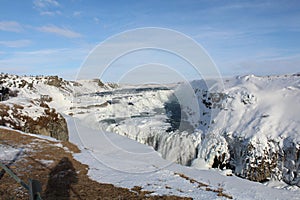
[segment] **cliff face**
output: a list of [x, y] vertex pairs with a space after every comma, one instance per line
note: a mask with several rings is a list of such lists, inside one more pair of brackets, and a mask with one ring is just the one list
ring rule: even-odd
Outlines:
[[9, 127], [18, 130], [30, 133], [50, 136], [59, 140], [65, 141], [69, 140], [68, 131], [66, 122], [64, 118], [54, 107], [57, 105], [65, 103], [61, 101], [60, 97], [65, 95], [66, 96], [70, 95], [71, 90], [67, 88], [68, 82], [65, 81], [57, 77], [22, 77], [14, 75], [1, 74], [0, 79], [1, 87], [5, 87], [16, 95], [9, 95], [11, 96], [0, 103], [0, 125]]
[[68, 134], [68, 130], [66, 121], [61, 114], [55, 112], [55, 110], [46, 110], [46, 114], [41, 116], [36, 119], [38, 120], [33, 120], [33, 119], [26, 121], [26, 122], [23, 128], [22, 126], [22, 131], [37, 134], [48, 136], [55, 138], [62, 141], [68, 141], [69, 137]]
[[29, 133], [38, 134], [48, 136], [64, 141], [68, 141], [69, 136], [68, 135], [68, 130], [66, 121], [61, 114], [57, 113], [55, 109], [51, 109], [48, 107], [37, 106], [36, 104], [29, 103], [25, 105], [11, 104], [0, 104], [0, 111], [1, 115], [0, 120], [0, 125], [9, 127], [18, 130]]
[[[282, 180], [288, 184], [300, 186], [300, 138], [299, 127], [300, 123], [299, 119], [300, 108], [298, 103], [300, 100], [300, 78], [296, 75], [288, 75], [290, 76], [264, 77], [246, 76], [228, 80], [225, 84], [225, 88], [222, 92], [224, 97], [222, 105], [216, 109], [217, 113], [212, 119], [213, 123], [210, 123], [210, 128], [202, 134], [202, 140], [198, 146], [198, 153], [196, 160], [202, 159], [212, 167], [213, 166], [222, 168], [225, 167], [232, 169], [235, 174], [244, 178], [254, 181], [262, 182], [270, 180]], [[204, 96], [199, 93], [197, 97], [207, 104], [214, 103], [203, 101]]]
[[[300, 176], [299, 178], [300, 170], [300, 151], [299, 146], [293, 141], [286, 138], [281, 141], [268, 140], [264, 145], [260, 140], [256, 141], [252, 140], [247, 142], [247, 141], [236, 138], [228, 140], [227, 144], [229, 147], [229, 159], [224, 161], [225, 162], [229, 163], [235, 174], [244, 178], [254, 181], [263, 182], [269, 180], [282, 180], [287, 183], [291, 185], [296, 185], [300, 188]], [[279, 143], [283, 142], [283, 144]]]

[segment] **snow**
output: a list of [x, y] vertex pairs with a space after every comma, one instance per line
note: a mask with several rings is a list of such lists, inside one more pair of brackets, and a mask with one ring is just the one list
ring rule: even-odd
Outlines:
[[[224, 79], [224, 85], [218, 85], [219, 80], [193, 81], [191, 85], [173, 84], [163, 88], [157, 85], [133, 86], [118, 86], [114, 88], [107, 84], [100, 87], [97, 80], [78, 80], [74, 82], [63, 81], [63, 86], [59, 87], [47, 85], [47, 77], [8, 77], [7, 85], [11, 88], [19, 90], [19, 98], [12, 98], [5, 102], [11, 108], [8, 113], [11, 119], [13, 105], [17, 104], [25, 107], [19, 111], [34, 118], [43, 114], [44, 110], [36, 103], [42, 95], [48, 95], [54, 100], [47, 104], [63, 114], [68, 121], [70, 135], [70, 141], [78, 145], [82, 152], [74, 155], [78, 160], [89, 166], [89, 175], [95, 180], [130, 188], [137, 185], [160, 194], [171, 194], [189, 196], [199, 199], [218, 199], [215, 193], [205, 191], [174, 173], [180, 172], [198, 181], [208, 184], [214, 188], [223, 187], [225, 191], [236, 199], [288, 199], [300, 199], [299, 187], [287, 185], [283, 182], [300, 186], [300, 159], [296, 155], [300, 148], [300, 106], [300, 76], [290, 75], [265, 77], [247, 76]], [[248, 181], [237, 177], [234, 174], [251, 179], [250, 170], [260, 168], [263, 162], [272, 175], [265, 178], [269, 180], [265, 185]], [[181, 123], [179, 127], [175, 128], [169, 120], [177, 114], [168, 109], [168, 104], [172, 110], [181, 110]], [[211, 169], [215, 162], [215, 157], [222, 165], [229, 164], [234, 165], [235, 171], [227, 169], [223, 170]], [[26, 87], [17, 87], [23, 80], [33, 84], [33, 90]], [[181, 166], [172, 162], [193, 166], [187, 167]], [[214, 85], [213, 89], [208, 92], [208, 85]], [[274, 160], [272, 155], [278, 155], [278, 160]], [[68, 117], [70, 113], [74, 118]]]
[[[72, 112], [74, 117], [81, 119], [87, 125], [96, 129], [115, 133], [154, 147], [165, 159], [185, 165], [192, 165], [199, 168], [210, 168], [214, 165], [216, 157], [223, 166], [229, 163], [235, 167], [235, 173], [247, 178], [259, 180], [267, 179], [284, 180], [294, 184], [300, 184], [299, 180], [293, 174], [300, 173], [300, 169], [290, 173], [286, 173], [279, 167], [273, 168], [270, 176], [253, 177], [249, 174], [250, 168], [255, 168], [263, 162], [273, 166], [276, 161], [272, 160], [271, 156], [280, 152], [288, 152], [287, 148], [300, 145], [299, 132], [299, 120], [300, 106], [290, 106], [300, 103], [299, 78], [295, 76], [264, 77], [249, 76], [232, 78], [225, 81], [223, 86], [218, 86], [219, 81], [214, 80], [202, 81], [195, 81], [191, 83], [192, 87], [186, 84], [172, 85], [166, 91], [157, 85], [133, 87], [122, 86], [114, 90], [106, 90], [102, 92], [80, 95], [75, 98]], [[167, 104], [172, 109], [181, 109], [180, 126], [175, 130], [168, 121], [172, 115], [167, 109]], [[295, 160], [290, 164], [286, 163], [277, 166], [283, 165], [288, 171], [292, 168], [297, 169], [299, 161]], [[206, 85], [214, 85], [213, 91], [209, 91]], [[254, 147], [250, 153], [247, 149], [250, 145]], [[293, 155], [283, 155], [291, 160]], [[179, 107], [175, 108], [177, 103]], [[249, 165], [246, 160], [250, 161]]]
[[93, 129], [84, 125], [82, 121], [67, 116], [67, 118], [70, 134], [70, 141], [75, 144], [81, 149], [81, 153], [73, 155], [77, 160], [89, 166], [88, 176], [97, 181], [108, 183], [123, 187], [131, 188], [135, 186], [141, 186], [143, 189], [156, 192], [153, 194], [170, 194], [193, 197], [195, 199], [223, 199], [212, 192], [197, 188], [197, 185], [190, 182], [178, 176], [174, 173], [182, 173], [200, 182], [208, 184], [213, 188], [223, 187], [226, 194], [230, 194], [236, 199], [287, 199], [300, 199], [300, 191], [285, 190], [272, 188], [266, 186], [262, 184], [253, 182], [233, 176], [226, 176], [223, 171], [215, 170], [200, 170], [195, 168], [185, 167], [165, 160], [152, 148], [121, 136], [111, 133]]
[[[3, 126], [0, 126], [1, 129], [4, 129], [13, 131], [18, 132], [18, 133], [27, 135], [41, 139], [44, 139], [42, 140], [47, 141], [58, 142], [58, 140], [52, 137], [48, 136], [40, 135], [36, 134], [26, 133], [21, 131], [15, 130], [11, 128]], [[56, 144], [59, 145], [61, 144]]]
[[[277, 154], [284, 154], [284, 160], [291, 160], [290, 165], [288, 161], [282, 163], [283, 169], [280, 168], [281, 163], [277, 164], [278, 168], [272, 170], [276, 171], [269, 178], [275, 180], [282, 180], [299, 185], [299, 181], [294, 174], [299, 174], [299, 159], [295, 158], [295, 154], [290, 155], [289, 151], [297, 152], [300, 142], [299, 126], [300, 124], [299, 116], [300, 110], [299, 104], [300, 100], [300, 94], [299, 87], [300, 80], [298, 76], [259, 77], [253, 76], [248, 76], [229, 79], [225, 82], [223, 93], [227, 96], [226, 100], [225, 108], [219, 110], [209, 131], [200, 144], [198, 158], [203, 159], [211, 165], [215, 156], [219, 157], [218, 151], [225, 154], [225, 160], [230, 160], [236, 166], [235, 173], [244, 176], [248, 176], [246, 170], [247, 167], [257, 168], [262, 161], [271, 165], [277, 162], [272, 159], [272, 155]], [[292, 169], [293, 173], [286, 173], [285, 169], [289, 165], [287, 172]], [[229, 158], [233, 156], [231, 152], [235, 152], [234, 159]], [[254, 149], [248, 150], [249, 145]], [[250, 165], [245, 162], [248, 158]]]
[[52, 163], [53, 165], [54, 161], [52, 160], [36, 160], [41, 163], [42, 163], [42, 164], [47, 166], [51, 166]]
[[23, 151], [22, 149], [17, 148], [13, 148], [13, 147], [1, 144], [0, 145], [0, 161], [10, 161], [14, 160], [15, 156], [19, 154], [19, 153]]
[[[268, 79], [252, 76], [234, 80], [228, 83], [228, 89], [224, 91], [230, 96], [236, 97], [228, 103], [228, 106], [233, 108], [233, 111], [229, 112], [225, 118], [225, 121], [230, 120], [226, 129], [230, 132], [236, 131], [243, 132], [245, 138], [252, 138], [254, 135], [258, 137], [265, 136], [275, 138], [282, 136], [292, 136], [296, 141], [300, 141], [300, 134], [296, 131], [299, 124], [299, 115], [300, 107], [297, 106], [300, 101], [299, 91], [289, 90], [285, 88], [296, 87], [299, 83], [299, 78], [277, 78], [273, 77]], [[250, 95], [247, 101], [249, 105], [244, 105], [240, 99], [244, 99], [246, 95]], [[258, 128], [257, 131], [250, 130], [254, 127]], [[258, 118], [261, 116], [266, 116], [264, 117]], [[250, 115], [253, 118], [249, 118]]]

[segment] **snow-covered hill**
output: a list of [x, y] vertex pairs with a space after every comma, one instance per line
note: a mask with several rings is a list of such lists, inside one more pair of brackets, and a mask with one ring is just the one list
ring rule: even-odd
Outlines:
[[297, 74], [293, 75], [266, 77], [257, 77], [253, 75], [224, 80], [225, 88], [222, 92], [226, 97], [223, 102], [223, 107], [221, 107], [208, 132], [203, 134], [201, 143], [198, 146], [198, 153], [197, 158], [194, 162], [196, 166], [197, 159], [204, 159], [209, 165], [228, 166], [233, 169], [235, 174], [255, 181], [278, 180], [283, 180], [287, 183], [300, 186], [300, 134], [299, 130], [300, 122], [300, 76]]
[[23, 111], [19, 111], [35, 118], [45, 113], [45, 108], [41, 109], [39, 103], [31, 103], [44, 98], [51, 98], [45, 104], [61, 113], [76, 118], [86, 125], [94, 129], [113, 132], [151, 146], [164, 158], [181, 164], [203, 169], [212, 168], [230, 169], [237, 175], [255, 181], [263, 182], [269, 180], [283, 181], [291, 185], [300, 186], [300, 113], [300, 78], [299, 74], [289, 75], [264, 77], [248, 76], [224, 79], [222, 85], [211, 90], [207, 90], [207, 83], [203, 81], [193, 81], [191, 85], [194, 101], [189, 100], [189, 96], [185, 95], [186, 87], [180, 83], [166, 86], [153, 85], [135, 86], [120, 86], [112, 84], [104, 84], [98, 80], [65, 81], [57, 77], [23, 77], [1, 74], [1, 84], [5, 87], [19, 91], [18, 96], [2, 102], [1, 105], [23, 105]]

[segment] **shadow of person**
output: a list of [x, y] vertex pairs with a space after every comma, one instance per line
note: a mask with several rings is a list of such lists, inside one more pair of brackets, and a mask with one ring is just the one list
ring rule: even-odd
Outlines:
[[46, 190], [45, 193], [45, 197], [44, 199], [66, 200], [70, 199], [70, 195], [71, 185], [76, 183], [78, 182], [78, 178], [74, 167], [73, 166], [72, 162], [66, 157], [65, 157], [60, 160], [60, 161], [51, 171], [49, 174], [49, 177]]

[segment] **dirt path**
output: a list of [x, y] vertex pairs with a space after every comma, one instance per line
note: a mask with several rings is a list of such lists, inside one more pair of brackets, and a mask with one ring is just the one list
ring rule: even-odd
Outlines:
[[[84, 200], [107, 200], [114, 199], [118, 200], [145, 199], [163, 199], [167, 200], [188, 199], [192, 199], [173, 196], [148, 196], [152, 192], [143, 191], [138, 185], [131, 190], [124, 188], [120, 188], [110, 184], [103, 184], [92, 180], [87, 176], [88, 166], [80, 163], [73, 158], [72, 153], [79, 152], [78, 148], [73, 144], [66, 142], [58, 143], [22, 134], [17, 132], [4, 129], [0, 129], [0, 145], [2, 145], [19, 149], [14, 161], [4, 161], [25, 183], [29, 178], [39, 180], [42, 184], [43, 193], [41, 197], [45, 200], [69, 200], [73, 199]], [[28, 199], [28, 193], [8, 175], [0, 173], [0, 200], [24, 199]]]

